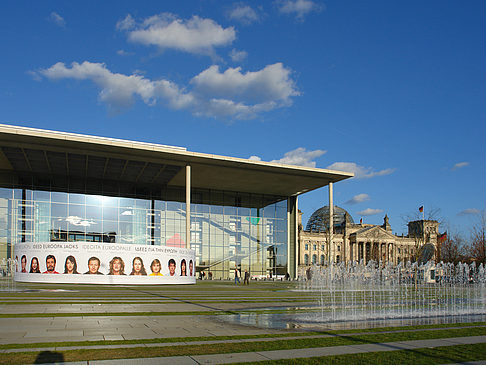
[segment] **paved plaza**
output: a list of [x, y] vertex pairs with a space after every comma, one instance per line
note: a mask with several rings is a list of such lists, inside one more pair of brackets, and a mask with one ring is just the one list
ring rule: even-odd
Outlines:
[[[0, 292], [0, 363], [24, 363], [15, 361], [15, 355], [36, 354], [37, 361], [64, 363], [64, 353], [78, 350], [93, 351], [110, 349], [137, 350], [144, 347], [148, 350], [205, 346], [232, 345], [248, 345], [267, 342], [320, 339], [350, 336], [346, 333], [338, 334], [325, 330], [320, 333], [303, 333], [303, 329], [291, 328], [274, 329], [255, 323], [251, 325], [227, 321], [227, 317], [245, 313], [254, 313], [290, 311], [315, 305], [317, 299], [312, 293], [298, 291], [295, 282], [252, 282], [250, 286], [236, 285], [228, 281], [202, 281], [195, 285], [177, 286], [114, 286], [17, 284], [15, 292]], [[93, 359], [74, 362], [85, 364], [122, 364], [156, 363], [161, 364], [214, 364], [263, 361], [378, 352], [382, 352], [486, 343], [486, 328], [484, 334], [421, 340], [397, 341], [383, 341], [375, 343], [362, 343], [340, 346], [327, 346], [270, 350], [191, 354], [183, 356], [145, 356], [133, 359], [99, 360]], [[477, 330], [483, 328], [484, 323], [470, 325]], [[12, 362], [2, 362], [2, 356], [9, 356]]]

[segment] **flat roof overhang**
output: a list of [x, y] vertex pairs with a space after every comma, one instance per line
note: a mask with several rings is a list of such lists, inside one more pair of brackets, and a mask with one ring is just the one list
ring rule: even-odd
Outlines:
[[184, 148], [140, 142], [45, 130], [0, 124], [0, 169], [14, 174], [27, 174], [33, 176], [49, 176], [60, 175], [72, 178], [91, 178], [121, 181], [148, 186], [166, 186], [185, 187], [185, 165], [191, 165], [191, 188], [210, 189], [289, 197], [294, 196], [352, 177], [352, 173], [258, 161], [193, 152], [188, 151]]

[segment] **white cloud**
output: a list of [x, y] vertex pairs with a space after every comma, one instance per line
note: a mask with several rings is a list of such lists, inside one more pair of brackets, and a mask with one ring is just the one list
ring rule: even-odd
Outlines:
[[[285, 153], [284, 156], [280, 159], [269, 161], [275, 163], [280, 163], [285, 164], [302, 166], [309, 167], [316, 167], [316, 163], [314, 159], [321, 156], [328, 151], [319, 150], [309, 151], [302, 147], [296, 149]], [[249, 157], [249, 160], [256, 161], [263, 161], [259, 156], [254, 155]]]
[[235, 49], [232, 49], [229, 55], [233, 62], [240, 62], [246, 59], [248, 54], [247, 53], [246, 51], [239, 51]]
[[260, 15], [254, 9], [247, 5], [237, 4], [233, 9], [229, 11], [228, 16], [230, 19], [235, 20], [247, 25], [256, 22], [260, 20]]
[[460, 163], [456, 163], [451, 169], [452, 171], [465, 167], [469, 165], [469, 162], [458, 162]]
[[130, 56], [134, 54], [133, 52], [128, 52], [122, 49], [121, 49], [116, 52], [116, 53], [121, 56]]
[[272, 162], [309, 167], [316, 167], [316, 163], [314, 159], [321, 156], [327, 152], [322, 150], [306, 151], [306, 148], [300, 147], [296, 149], [285, 153], [283, 158], [276, 160], [270, 161]]
[[194, 115], [220, 118], [247, 119], [255, 118], [259, 114], [280, 107], [292, 105], [292, 96], [299, 95], [290, 76], [291, 71], [279, 63], [267, 66], [259, 71], [242, 73], [240, 68], [229, 68], [221, 73], [218, 66], [212, 66], [193, 78], [189, 84], [194, 88], [189, 91], [168, 80], [152, 80], [137, 73], [126, 75], [112, 72], [102, 63], [93, 63], [86, 61], [80, 64], [75, 62], [70, 67], [66, 67], [64, 63], [59, 62], [47, 69], [40, 70], [38, 74], [52, 80], [65, 79], [90, 80], [100, 88], [99, 100], [107, 104], [110, 109], [117, 111], [133, 105], [135, 95], [139, 97], [148, 105], [154, 105], [161, 102], [176, 110], [190, 110]]
[[35, 71], [30, 70], [25, 72], [30, 76], [31, 76], [34, 81], [41, 81], [42, 79], [42, 78], [39, 74], [39, 73]]
[[468, 208], [458, 213], [459, 216], [474, 215], [476, 215], [481, 214], [481, 210], [474, 208]]
[[87, 227], [97, 224], [92, 220], [86, 220], [80, 217], [76, 216], [68, 216], [66, 219], [66, 221], [73, 225], [78, 226], [82, 226]]
[[282, 0], [277, 2], [278, 10], [282, 13], [289, 15], [295, 15], [298, 20], [303, 20], [306, 15], [312, 12], [320, 12], [325, 7], [310, 0]]
[[358, 215], [363, 216], [369, 216], [378, 214], [383, 212], [383, 210], [381, 209], [376, 209], [368, 208], [362, 211], [358, 212]]
[[117, 73], [113, 73], [107, 69], [105, 64], [99, 63], [91, 63], [86, 61], [81, 64], [74, 62], [69, 69], [61, 62], [57, 63], [51, 67], [40, 71], [41, 74], [50, 79], [58, 79], [69, 78], [81, 80], [90, 80], [99, 86], [101, 89], [99, 96], [100, 101], [104, 102], [111, 108], [115, 110], [121, 109], [129, 106], [133, 104], [133, 96], [138, 95], [147, 105], [154, 105], [160, 97], [165, 100], [172, 108], [177, 109], [184, 108], [193, 101], [191, 96], [182, 92], [175, 84], [165, 80], [152, 81], [137, 74], [129, 75], [129, 76]]
[[268, 66], [259, 71], [242, 73], [240, 67], [234, 68], [228, 68], [225, 72], [220, 72], [219, 66], [215, 65], [211, 66], [192, 79], [191, 83], [198, 94], [207, 95], [216, 100], [226, 100], [230, 99], [240, 102], [244, 101], [257, 104], [270, 103], [274, 103], [287, 105], [291, 104], [291, 97], [299, 94], [295, 87], [294, 81], [290, 78], [291, 70], [286, 68], [280, 63], [276, 63]]
[[129, 30], [133, 28], [135, 25], [135, 21], [133, 17], [129, 14], [123, 19], [118, 21], [116, 25], [116, 29], [121, 31], [125, 30]]
[[347, 204], [353, 205], [357, 204], [370, 200], [370, 198], [368, 194], [365, 194], [364, 193], [356, 195], [346, 202], [344, 203]]
[[378, 171], [373, 171], [372, 167], [367, 167], [361, 166], [351, 162], [336, 162], [327, 167], [328, 169], [341, 171], [350, 172], [354, 173], [354, 177], [358, 179], [365, 178], [370, 178], [378, 176], [382, 176], [392, 174], [395, 170], [394, 168], [390, 168]]
[[224, 28], [211, 19], [206, 19], [195, 16], [187, 20], [183, 20], [170, 13], [163, 13], [161, 14], [152, 16], [138, 23], [129, 15], [124, 19], [117, 23], [117, 30], [128, 31], [128, 39], [133, 42], [147, 45], [153, 45], [163, 49], [173, 49], [185, 52], [197, 54], [206, 54], [213, 55], [215, 47], [218, 47], [230, 45], [236, 38], [236, 33], [233, 27]]
[[52, 12], [49, 17], [49, 20], [55, 24], [61, 27], [65, 27], [66, 23], [63, 17], [58, 14], [59, 13], [53, 12]]

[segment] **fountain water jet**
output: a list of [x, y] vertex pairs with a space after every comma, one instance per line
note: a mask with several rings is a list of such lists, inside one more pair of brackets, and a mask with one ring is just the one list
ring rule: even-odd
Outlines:
[[14, 275], [17, 268], [17, 263], [15, 259], [11, 258], [8, 259], [2, 258], [0, 265], [0, 292], [12, 292], [16, 291], [16, 284], [14, 280]]
[[473, 315], [486, 315], [486, 305], [485, 286], [486, 280], [485, 269], [483, 265], [460, 263], [456, 265], [449, 263], [436, 264], [431, 261], [424, 264], [410, 263], [395, 265], [369, 261], [366, 265], [362, 262], [332, 264], [328, 266], [314, 266], [301, 277], [309, 280], [301, 280], [299, 288], [301, 290], [319, 293], [319, 311], [313, 316], [298, 317], [298, 320], [326, 323], [349, 321], [426, 318], [442, 316]]

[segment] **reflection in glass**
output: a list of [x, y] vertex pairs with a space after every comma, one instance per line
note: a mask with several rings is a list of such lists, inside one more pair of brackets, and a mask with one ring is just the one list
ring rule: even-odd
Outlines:
[[102, 217], [102, 207], [100, 206], [86, 206], [86, 219], [89, 220], [101, 221]]
[[68, 205], [63, 203], [52, 203], [50, 204], [51, 208], [51, 216], [54, 217], [66, 218], [68, 213]]
[[[185, 203], [174, 201], [139, 199], [40, 191], [25, 191], [25, 197], [35, 200], [24, 199], [25, 204], [20, 204], [22, 200], [21, 190], [0, 189], [0, 193], [7, 196], [5, 207], [1, 206], [7, 212], [0, 217], [0, 222], [6, 227], [16, 227], [10, 236], [15, 240], [33, 240], [37, 242], [52, 241], [90, 241], [103, 243], [146, 244], [166, 245], [176, 247], [186, 247], [185, 226]], [[205, 270], [207, 275], [210, 270], [215, 278], [227, 278], [231, 276], [235, 267], [239, 267], [242, 271], [247, 270], [253, 275], [285, 275], [287, 264], [287, 199], [265, 206], [260, 205], [266, 198], [257, 195], [236, 197], [232, 194], [209, 192], [214, 205], [198, 203], [206, 199], [203, 194], [191, 206], [190, 245], [196, 252], [197, 271]], [[252, 201], [260, 208], [230, 205], [244, 205]], [[0, 240], [9, 235], [7, 229], [0, 231]], [[10, 225], [10, 220], [16, 224]]]
[[85, 206], [83, 205], [69, 204], [68, 209], [68, 217], [76, 217], [82, 219], [86, 218], [85, 217]]
[[69, 203], [72, 204], [85, 204], [85, 195], [83, 194], [78, 194], [70, 193], [69, 196]]
[[57, 192], [51, 192], [51, 200], [52, 202], [56, 202], [67, 203], [68, 201], [68, 195], [67, 193]]

